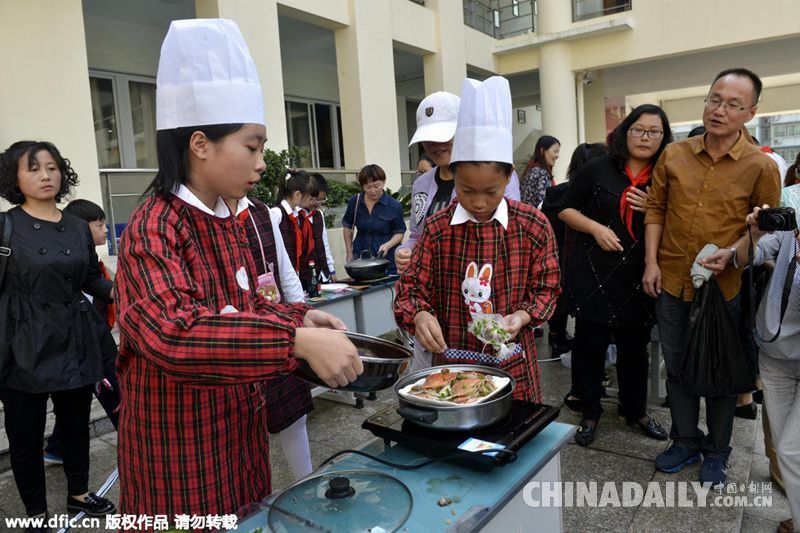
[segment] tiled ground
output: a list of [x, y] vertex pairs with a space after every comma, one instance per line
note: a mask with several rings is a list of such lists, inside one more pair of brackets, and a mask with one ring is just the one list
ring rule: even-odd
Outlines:
[[[772, 493], [772, 506], [767, 508], [656, 508], [644, 507], [622, 508], [569, 508], [564, 510], [564, 531], [572, 532], [595, 531], [681, 533], [692, 531], [737, 532], [773, 532], [780, 521], [789, 516], [788, 504], [784, 496], [775, 488]], [[653, 467], [653, 457], [666, 447], [666, 443], [654, 441], [617, 420], [614, 399], [606, 401], [606, 411], [599, 425], [597, 441], [589, 448], [582, 448], [570, 442], [562, 453], [562, 472], [564, 480], [583, 481], [692, 481], [697, 479], [699, 466], [690, 467], [675, 475], [658, 474]], [[372, 436], [359, 427], [365, 418], [392, 403], [391, 391], [379, 395], [377, 401], [367, 401], [362, 410], [324, 400], [316, 400], [314, 412], [310, 415], [308, 425], [313, 463], [317, 465], [336, 451], [357, 446]], [[764, 451], [761, 421], [736, 419], [729, 479], [740, 483], [769, 481], [768, 464]], [[109, 433], [92, 439], [91, 487], [97, 487], [114, 467], [116, 460], [116, 434]], [[558, 362], [541, 362], [543, 391], [546, 403], [558, 405], [569, 387], [569, 371]], [[0, 473], [0, 517], [21, 516], [23, 512], [11, 472]], [[64, 512], [66, 483], [61, 468], [50, 467], [46, 470], [51, 513]], [[287, 486], [292, 481], [281, 452], [279, 439], [273, 439], [271, 454], [273, 469], [273, 485], [278, 490]], [[669, 428], [669, 412], [657, 405], [650, 405], [651, 413]], [[563, 408], [559, 420], [575, 425], [579, 420]], [[115, 486], [108, 496], [116, 500], [118, 492]], [[547, 347], [542, 347], [541, 353], [547, 353]]]

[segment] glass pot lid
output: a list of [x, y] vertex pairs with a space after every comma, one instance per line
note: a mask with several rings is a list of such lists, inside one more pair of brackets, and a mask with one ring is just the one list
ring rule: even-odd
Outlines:
[[290, 487], [278, 496], [271, 505], [268, 517], [269, 526], [276, 532], [282, 533], [316, 531], [384, 533], [398, 530], [405, 522], [412, 510], [412, 496], [407, 486], [394, 477], [378, 472], [353, 470], [326, 473], [306, 479]]

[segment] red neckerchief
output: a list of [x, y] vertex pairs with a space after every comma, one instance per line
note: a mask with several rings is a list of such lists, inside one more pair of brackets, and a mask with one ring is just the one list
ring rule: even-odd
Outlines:
[[759, 150], [767, 154], [774, 153], [774, 151], [768, 146], [761, 146]]
[[648, 165], [634, 177], [629, 166], [626, 163], [624, 170], [626, 175], [631, 183], [622, 193], [620, 200], [620, 218], [626, 226], [631, 237], [636, 240], [632, 227], [633, 217], [634, 210], [630, 208], [627, 198], [627, 193], [640, 185], [643, 185], [649, 181], [651, 172], [653, 168], [653, 163]]
[[289, 215], [293, 222], [296, 246], [296, 269], [299, 273], [300, 267], [300, 262], [304, 252], [310, 257], [315, 247], [312, 225], [310, 221], [310, 216], [303, 210], [299, 210], [301, 217], [299, 217], [294, 213]]
[[249, 208], [246, 208], [240, 212], [237, 216], [238, 220], [243, 223], [248, 219], [249, 215]]

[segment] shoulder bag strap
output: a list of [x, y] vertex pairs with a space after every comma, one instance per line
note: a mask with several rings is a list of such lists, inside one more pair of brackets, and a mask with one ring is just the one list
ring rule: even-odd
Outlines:
[[[755, 316], [757, 304], [755, 300], [752, 263], [754, 254], [752, 237], [750, 235], [748, 249], [748, 280], [750, 300], [750, 324], [754, 337], [763, 342], [767, 343], [774, 342], [780, 335], [782, 323], [787, 307], [797, 265], [797, 237], [793, 239], [795, 248], [795, 252], [792, 256], [791, 261], [787, 269], [787, 273], [782, 292], [780, 318], [778, 330], [774, 336], [770, 339], [763, 339], [757, 330]], [[767, 288], [762, 298], [768, 298], [769, 288]]]
[[[252, 213], [252, 209], [249, 210], [249, 218], [253, 226], [255, 234], [259, 243], [260, 250], [265, 274], [269, 273], [270, 271], [268, 268], [263, 243], [258, 226]], [[268, 210], [266, 215], [270, 216]], [[271, 218], [270, 221], [271, 224]]]
[[12, 231], [13, 230], [12, 219], [9, 213], [0, 213], [0, 287], [3, 281], [8, 259], [12, 252], [10, 247]]
[[358, 207], [360, 200], [360, 192], [359, 194], [358, 192], [354, 211], [353, 224], [353, 229], [352, 227], [353, 235], [353, 242], [355, 239], [355, 235], [357, 230], [356, 226], [357, 214]]

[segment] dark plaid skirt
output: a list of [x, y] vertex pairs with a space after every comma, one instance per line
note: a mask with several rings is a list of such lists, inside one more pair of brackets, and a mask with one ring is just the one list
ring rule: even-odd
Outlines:
[[514, 354], [503, 360], [493, 356], [467, 350], [449, 349], [442, 354], [434, 354], [434, 365], [474, 364], [493, 367], [508, 373], [515, 379], [516, 383], [513, 395], [514, 399], [524, 400], [531, 402], [540, 402], [540, 397], [532, 379], [532, 371], [531, 367], [533, 363], [519, 344]]
[[293, 375], [288, 375], [268, 380], [265, 385], [265, 393], [268, 430], [270, 434], [276, 434], [288, 427], [303, 416], [311, 412], [314, 408], [309, 384]]

